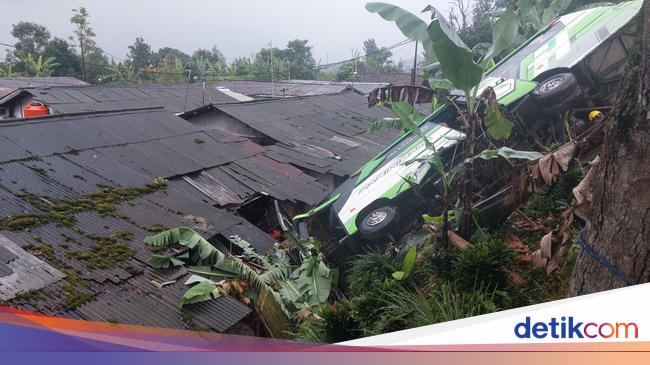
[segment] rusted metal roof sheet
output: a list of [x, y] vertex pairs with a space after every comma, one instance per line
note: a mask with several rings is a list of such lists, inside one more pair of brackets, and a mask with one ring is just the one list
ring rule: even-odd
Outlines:
[[389, 116], [389, 112], [381, 108], [368, 108], [367, 100], [364, 96], [349, 91], [342, 93], [299, 98], [280, 99], [220, 105], [214, 107], [239, 120], [252, 128], [276, 141], [275, 145], [267, 148], [266, 156], [282, 162], [290, 163], [301, 168], [324, 173], [330, 173], [340, 176], [350, 175], [396, 139], [398, 132], [386, 130], [370, 134], [367, 130], [371, 122]]

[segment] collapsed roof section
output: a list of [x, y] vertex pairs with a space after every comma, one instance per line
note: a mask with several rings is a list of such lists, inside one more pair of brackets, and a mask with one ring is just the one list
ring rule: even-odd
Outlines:
[[330, 174], [340, 177], [349, 176], [396, 139], [397, 132], [390, 130], [368, 133], [368, 128], [373, 121], [390, 116], [387, 110], [379, 108], [368, 108], [367, 98], [352, 91], [342, 93], [295, 98], [267, 100], [215, 105], [209, 110], [204, 108], [202, 112], [187, 113], [182, 116], [192, 123], [207, 128], [219, 129], [242, 134], [247, 134], [259, 139], [266, 147], [265, 156], [280, 162], [289, 163], [302, 169], [323, 174]]
[[[216, 244], [231, 235], [238, 235], [251, 243], [258, 252], [266, 252], [275, 242], [274, 238], [226, 208], [236, 208], [262, 194], [285, 200], [313, 204], [325, 196], [324, 188], [295, 167], [272, 159], [265, 155], [266, 149], [246, 139], [221, 131], [204, 131], [160, 108], [146, 110], [43, 118], [0, 123], [0, 235], [6, 239], [0, 240], [0, 292], [11, 293], [0, 299], [9, 300], [14, 306], [46, 313], [98, 320], [177, 327], [183, 315], [176, 306], [182, 294], [187, 273], [179, 270], [170, 276], [175, 283], [160, 290], [151, 284], [153, 276], [167, 273], [150, 273], [144, 264], [152, 253], [143, 243], [143, 238], [161, 230], [181, 226], [191, 227]], [[232, 298], [224, 298], [191, 307], [192, 315], [202, 326], [217, 331], [224, 331], [249, 313], [251, 309]], [[56, 279], [59, 270], [66, 278], [56, 283], [49, 281], [27, 286], [14, 276], [13, 265], [24, 258], [17, 254], [16, 246], [53, 266], [52, 275]]]

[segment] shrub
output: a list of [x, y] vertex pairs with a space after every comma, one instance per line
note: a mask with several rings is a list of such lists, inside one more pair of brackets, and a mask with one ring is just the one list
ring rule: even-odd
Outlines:
[[387, 279], [392, 280], [392, 274], [399, 269], [400, 265], [391, 258], [382, 254], [376, 253], [368, 253], [356, 256], [349, 271], [348, 276], [349, 290], [351, 295], [360, 295], [372, 289], [376, 286], [382, 283]]
[[340, 342], [362, 337], [363, 333], [355, 316], [356, 312], [351, 302], [347, 300], [344, 300], [333, 304], [323, 306], [319, 315], [322, 319], [306, 320], [298, 326], [294, 335], [294, 339], [307, 342], [324, 343], [333, 343]]
[[513, 252], [509, 250], [503, 241], [493, 237], [489, 238], [457, 254], [454, 260], [454, 276], [460, 288], [471, 292], [474, 288], [483, 287], [487, 289], [493, 289], [499, 287], [504, 287], [507, 279], [507, 275], [502, 268], [510, 266], [513, 256]]

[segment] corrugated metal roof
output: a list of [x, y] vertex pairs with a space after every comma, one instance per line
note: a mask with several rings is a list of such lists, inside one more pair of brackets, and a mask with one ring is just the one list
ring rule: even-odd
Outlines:
[[63, 86], [88, 86], [89, 84], [73, 77], [17, 77], [13, 78], [0, 78], [0, 98], [1, 98], [21, 88], [34, 87]]
[[272, 82], [245, 81], [239, 80], [225, 80], [217, 82], [216, 88], [223, 88], [245, 95], [253, 97], [290, 97], [329, 94], [334, 93], [338, 93], [348, 89], [348, 85], [344, 84], [328, 83], [306, 83], [278, 82], [270, 83]]
[[389, 116], [389, 112], [381, 108], [368, 108], [366, 97], [349, 91], [343, 93], [297, 98], [267, 100], [214, 106], [215, 108], [239, 120], [259, 132], [264, 134], [278, 142], [266, 150], [265, 155], [278, 161], [289, 163], [304, 169], [343, 176], [351, 174], [395, 140], [398, 132], [386, 130], [370, 134], [367, 131], [371, 122]]
[[13, 297], [18, 293], [25, 290], [37, 290], [48, 286], [60, 280], [64, 276], [61, 272], [47, 263], [30, 254], [24, 250], [5, 236], [0, 233], [0, 300], [8, 300]]
[[[247, 240], [260, 252], [266, 252], [276, 241], [243, 218], [221, 208], [226, 205], [209, 192], [219, 186], [229, 186], [243, 203], [259, 194], [269, 194], [279, 199], [314, 203], [325, 195], [325, 189], [295, 167], [274, 160], [264, 155], [266, 149], [246, 139], [220, 131], [203, 131], [162, 109], [31, 119], [0, 124], [0, 139], [8, 141], [13, 149], [0, 149], [0, 221], [26, 214], [36, 214], [37, 219], [50, 219], [49, 211], [64, 204], [68, 207], [66, 221], [43, 221], [30, 228], [0, 231], [7, 243], [30, 252], [24, 254], [34, 263], [41, 259], [89, 284], [84, 286], [64, 281], [52, 284], [64, 276], [56, 269], [33, 269], [43, 275], [43, 280], [14, 281], [6, 300], [23, 291], [44, 287], [40, 295], [30, 299], [23, 298], [11, 303], [24, 309], [88, 319], [178, 327], [187, 326], [176, 304], [186, 287], [180, 283], [174, 286], [170, 299], [160, 300], [152, 290], [158, 290], [149, 283], [145, 262], [153, 252], [141, 241], [153, 231], [181, 226], [191, 227], [207, 238], [215, 237], [219, 239], [236, 234]], [[193, 306], [188, 310], [200, 325], [222, 332], [250, 313], [250, 309], [233, 298], [225, 297], [212, 302]], [[82, 202], [86, 201], [102, 187], [142, 187], [158, 177], [167, 177], [166, 187], [140, 194], [134, 198], [105, 203], [104, 212], [81, 207]], [[125, 257], [106, 263], [93, 255], [103, 249], [125, 251]], [[12, 277], [16, 259], [8, 263], [0, 250], [0, 276]], [[80, 307], [70, 299], [71, 292], [89, 302]]]
[[373, 89], [389, 85], [385, 82], [360, 82], [309, 80], [292, 79], [290, 80], [284, 80], [272, 83], [268, 82], [236, 80], [223, 80], [215, 84], [217, 88], [221, 88], [252, 97], [260, 98], [279, 97], [291, 97], [308, 96], [338, 93], [348, 90], [355, 90], [360, 93], [366, 95], [370, 93]]
[[174, 113], [179, 113], [196, 109], [204, 105], [237, 102], [235, 98], [227, 95], [213, 87], [204, 87], [199, 84], [179, 84], [177, 85], [149, 85], [115, 86], [51, 87], [22, 87], [23, 92], [33, 95], [34, 99], [48, 105], [53, 114], [70, 114], [88, 112], [127, 110], [137, 108], [159, 106]]

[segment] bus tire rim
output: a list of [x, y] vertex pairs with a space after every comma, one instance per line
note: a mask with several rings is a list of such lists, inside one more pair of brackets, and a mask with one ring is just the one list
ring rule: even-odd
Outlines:
[[563, 81], [564, 80], [560, 77], [556, 77], [541, 85], [540, 90], [543, 94], [555, 88], [560, 85]]
[[371, 213], [366, 220], [367, 225], [370, 226], [375, 226], [379, 224], [384, 221], [387, 216], [387, 212], [380, 210]]

